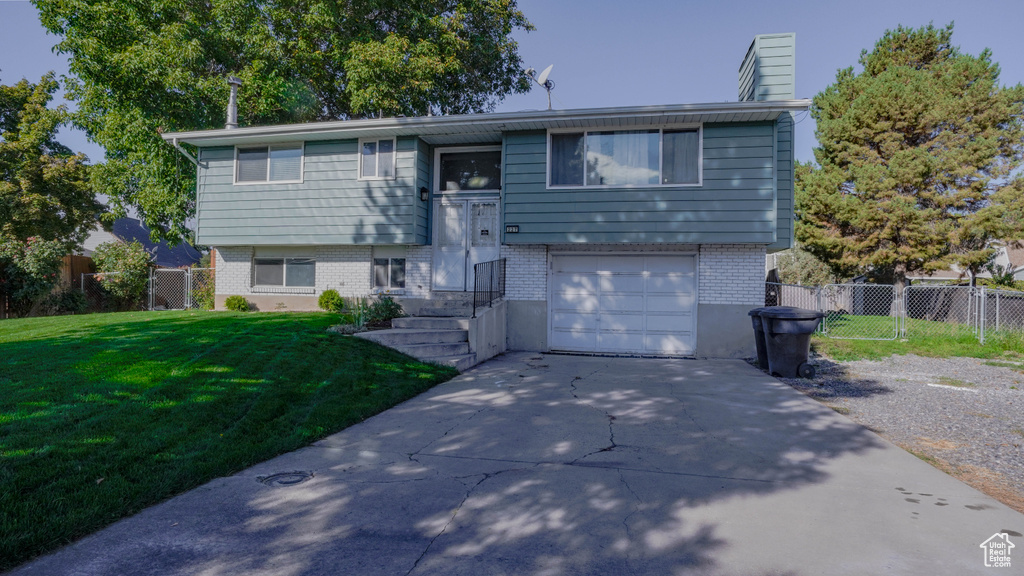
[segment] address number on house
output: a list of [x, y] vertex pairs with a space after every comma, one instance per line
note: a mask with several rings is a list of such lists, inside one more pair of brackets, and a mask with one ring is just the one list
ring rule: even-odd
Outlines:
[[505, 232], [508, 233], [519, 233], [519, 225], [506, 225], [505, 228]]

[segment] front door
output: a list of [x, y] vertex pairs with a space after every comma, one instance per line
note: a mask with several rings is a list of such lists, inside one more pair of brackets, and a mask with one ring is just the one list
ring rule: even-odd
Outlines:
[[473, 264], [494, 260], [499, 257], [498, 198], [486, 198], [466, 199], [445, 197], [439, 200], [435, 206], [434, 271], [433, 288], [437, 290], [456, 291], [468, 291], [474, 288]]

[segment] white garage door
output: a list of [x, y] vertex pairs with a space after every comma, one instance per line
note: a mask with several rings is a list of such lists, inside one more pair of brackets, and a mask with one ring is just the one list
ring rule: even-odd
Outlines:
[[550, 348], [554, 350], [597, 352], [618, 352], [693, 355], [695, 348], [696, 274], [696, 257], [692, 255], [587, 255], [555, 255], [550, 286]]

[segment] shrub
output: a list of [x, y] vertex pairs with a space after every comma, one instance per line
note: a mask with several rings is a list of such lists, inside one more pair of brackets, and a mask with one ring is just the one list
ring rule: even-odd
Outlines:
[[76, 314], [80, 314], [88, 311], [88, 302], [83, 292], [73, 287], [64, 287], [57, 291], [53, 292], [44, 300], [43, 305], [48, 315]]
[[131, 308], [142, 300], [148, 286], [151, 256], [137, 240], [129, 243], [114, 241], [100, 244], [96, 249], [92, 257], [99, 273], [97, 277], [106, 292], [116, 300], [119, 309]]
[[[204, 281], [199, 283], [198, 287], [193, 288], [193, 298], [197, 307], [204, 310], [212, 310], [215, 306], [215, 279], [211, 276]], [[195, 269], [192, 274], [196, 274]]]
[[13, 316], [23, 316], [29, 314], [34, 306], [46, 298], [58, 281], [65, 250], [59, 242], [30, 237], [24, 242], [14, 238], [0, 236], [0, 296], [6, 295]]
[[225, 299], [225, 306], [228, 310], [240, 312], [248, 312], [251, 308], [250, 303], [242, 296], [235, 295], [229, 296]]
[[382, 296], [370, 304], [367, 313], [366, 323], [372, 326], [383, 326], [388, 324], [392, 319], [402, 317], [406, 314], [399, 303], [389, 296]]
[[332, 289], [323, 291], [318, 299], [318, 307], [325, 311], [337, 313], [341, 312], [345, 307], [345, 303], [343, 299], [336, 290]]

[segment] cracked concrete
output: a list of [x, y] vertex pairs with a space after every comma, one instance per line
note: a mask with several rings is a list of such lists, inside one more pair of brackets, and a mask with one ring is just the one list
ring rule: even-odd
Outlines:
[[[1024, 532], [1024, 517], [938, 471], [821, 405], [739, 361], [607, 358], [511, 353], [494, 359], [387, 412], [309, 446], [220, 479], [147, 510], [15, 571], [14, 575], [271, 575], [386, 574], [425, 575], [534, 574], [547, 576], [585, 574], [963, 574], [982, 570], [980, 543], [998, 531]], [[291, 487], [265, 486], [257, 478], [293, 470], [313, 470], [314, 478]], [[943, 507], [905, 501], [902, 490], [941, 495]]]

